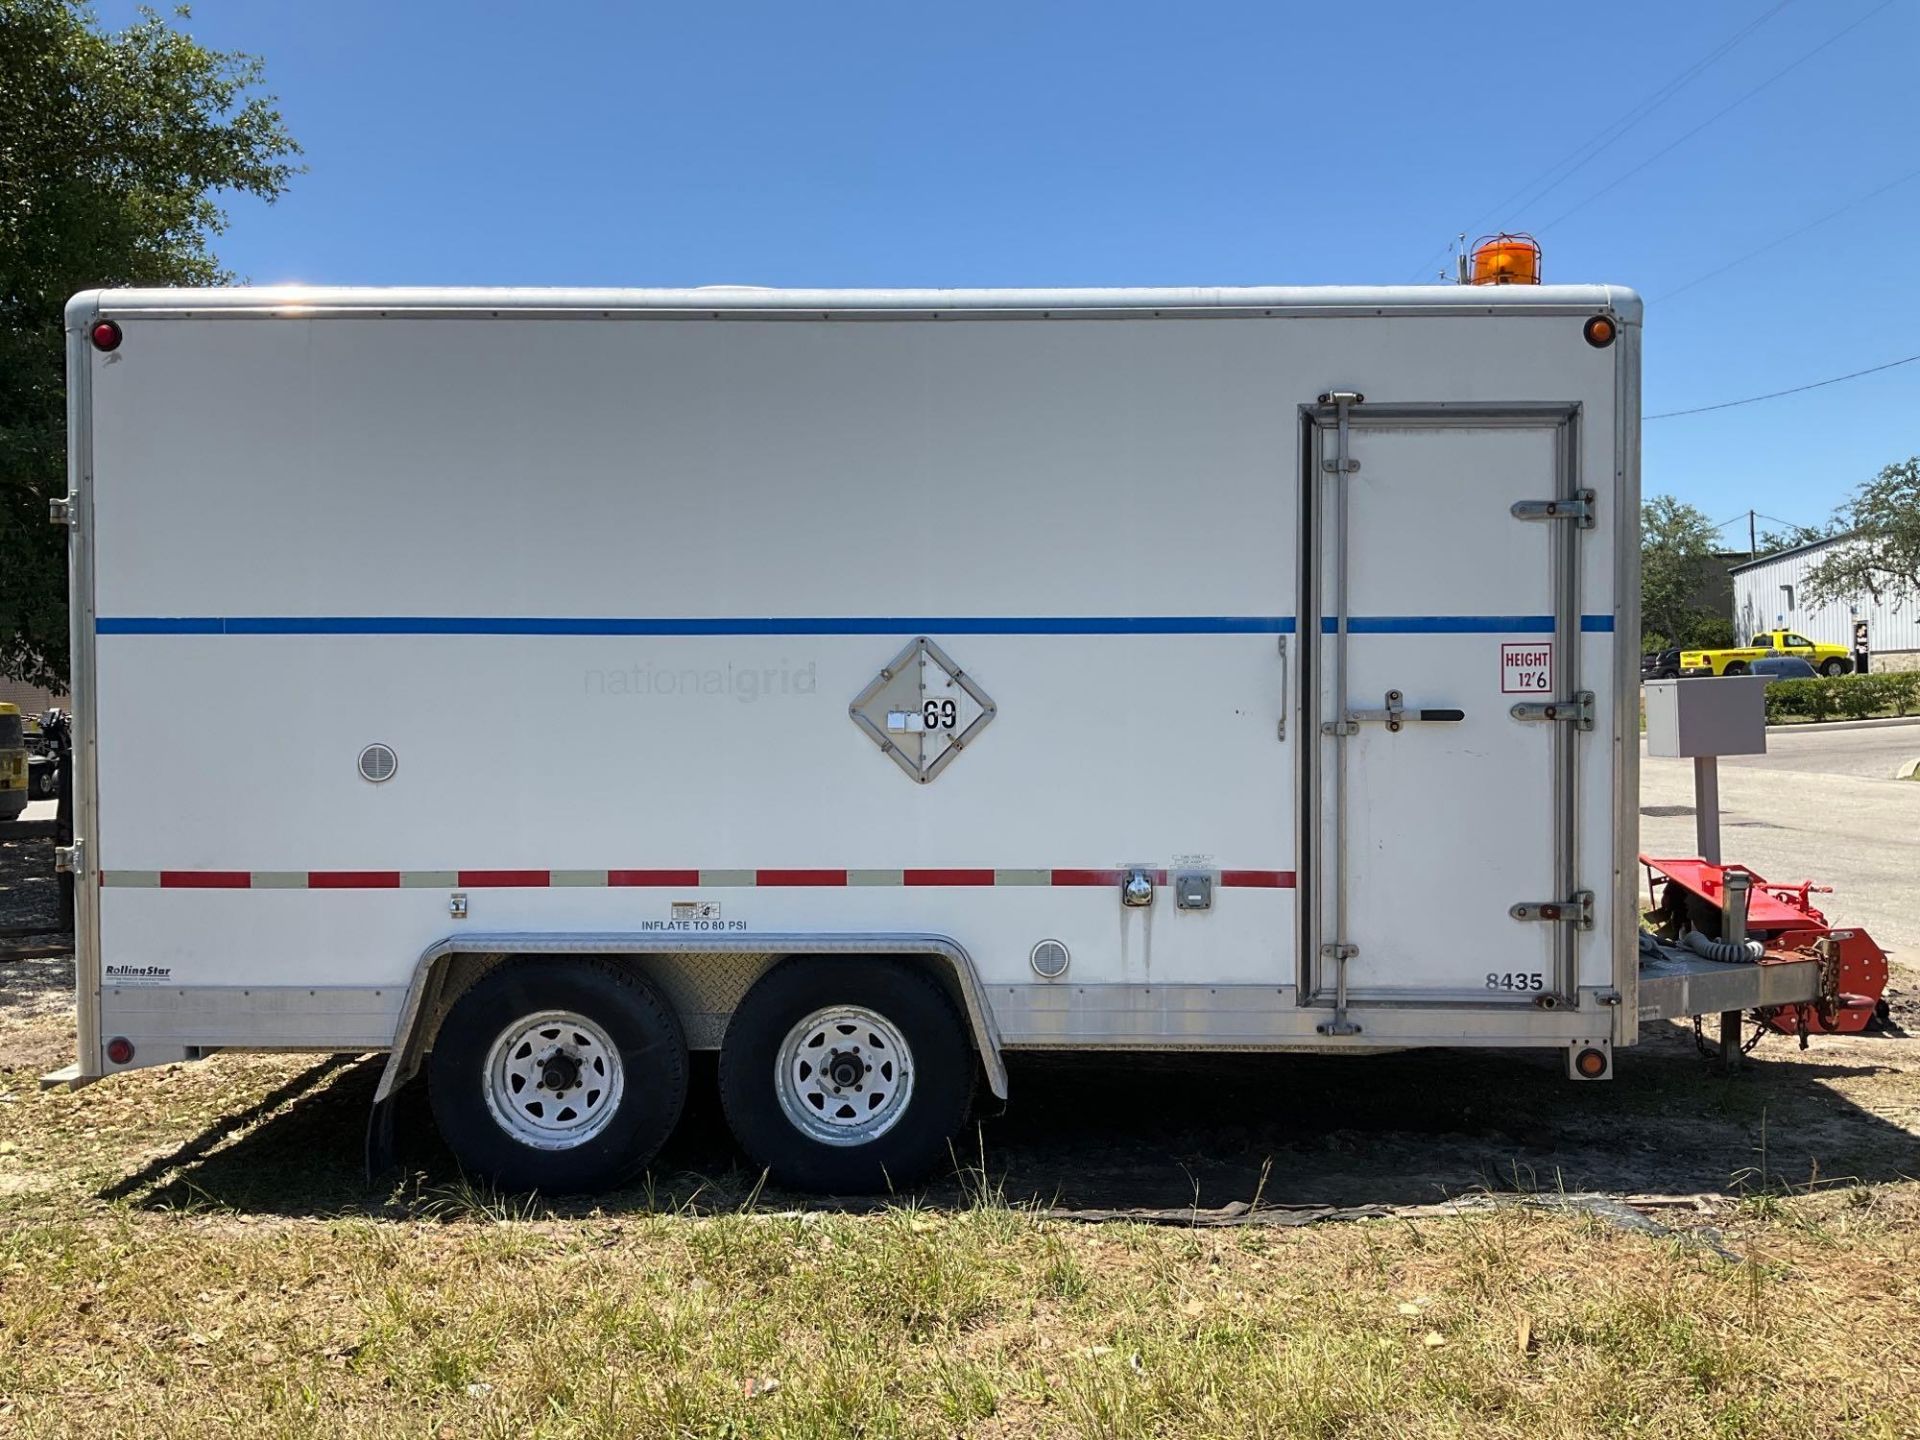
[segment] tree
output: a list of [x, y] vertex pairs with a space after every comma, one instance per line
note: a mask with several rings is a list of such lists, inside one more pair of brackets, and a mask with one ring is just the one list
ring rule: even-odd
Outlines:
[[1831, 537], [1835, 532], [1831, 525], [1815, 525], [1791, 524], [1781, 530], [1768, 529], [1760, 531], [1756, 542], [1758, 555], [1765, 556], [1815, 543]]
[[1659, 641], [1684, 647], [1694, 643], [1703, 615], [1693, 604], [1705, 567], [1714, 561], [1716, 536], [1704, 512], [1669, 495], [1658, 495], [1643, 503], [1641, 553], [1642, 595], [1642, 647], [1660, 648]]
[[1838, 511], [1839, 531], [1851, 535], [1853, 543], [1836, 546], [1807, 573], [1801, 589], [1809, 605], [1852, 600], [1863, 595], [1897, 608], [1920, 595], [1920, 455], [1884, 467], [1876, 477], [1862, 484]]
[[107, 33], [81, 0], [0, 0], [0, 674], [37, 683], [65, 684], [68, 674], [64, 535], [48, 523], [48, 498], [66, 493], [63, 304], [74, 292], [98, 286], [215, 284], [230, 280], [208, 248], [227, 220], [215, 197], [233, 191], [272, 201], [286, 186], [300, 150], [287, 134], [272, 97], [252, 94], [263, 73], [254, 57], [206, 49], [174, 25], [189, 18], [184, 7], [170, 20], [150, 11], [122, 32]]

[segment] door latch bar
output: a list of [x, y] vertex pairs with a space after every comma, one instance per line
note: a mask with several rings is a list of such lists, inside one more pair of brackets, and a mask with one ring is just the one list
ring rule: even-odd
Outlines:
[[1519, 501], [1512, 504], [1510, 511], [1514, 518], [1524, 521], [1570, 520], [1580, 529], [1593, 529], [1596, 522], [1595, 492], [1591, 489], [1580, 489], [1569, 499]]
[[1581, 931], [1592, 930], [1594, 922], [1594, 899], [1592, 891], [1578, 891], [1569, 900], [1562, 902], [1522, 902], [1509, 907], [1511, 917], [1522, 922], [1539, 921], [1571, 924]]
[[1580, 691], [1570, 698], [1541, 702], [1523, 702], [1513, 705], [1510, 712], [1514, 720], [1532, 722], [1564, 722], [1573, 724], [1580, 731], [1591, 731], [1594, 726], [1595, 697], [1591, 691]]
[[1331, 736], [1349, 736], [1357, 733], [1360, 723], [1384, 723], [1389, 732], [1398, 733], [1407, 723], [1458, 723], [1464, 719], [1464, 711], [1454, 708], [1428, 708], [1409, 709], [1405, 706], [1403, 692], [1389, 689], [1385, 696], [1384, 708], [1373, 710], [1349, 710], [1343, 721], [1330, 721], [1322, 724], [1322, 732]]

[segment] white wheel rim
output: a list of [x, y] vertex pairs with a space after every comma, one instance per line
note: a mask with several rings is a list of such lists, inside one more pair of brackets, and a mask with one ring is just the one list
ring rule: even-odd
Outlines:
[[904, 1114], [911, 1100], [914, 1068], [911, 1053], [902, 1033], [886, 1017], [864, 1007], [844, 1005], [818, 1010], [793, 1026], [779, 1047], [775, 1059], [775, 1087], [783, 1113], [795, 1127], [810, 1138], [829, 1146], [850, 1147], [870, 1143], [889, 1131]]
[[625, 1080], [619, 1053], [606, 1031], [594, 1021], [572, 1011], [548, 1010], [515, 1020], [499, 1034], [488, 1053], [483, 1088], [488, 1109], [501, 1128], [519, 1142], [538, 1149], [563, 1150], [578, 1147], [601, 1133], [619, 1109]]

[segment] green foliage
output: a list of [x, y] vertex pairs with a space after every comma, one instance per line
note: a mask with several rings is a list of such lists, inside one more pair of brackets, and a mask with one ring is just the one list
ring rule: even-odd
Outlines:
[[[1642, 646], [1645, 651], [1651, 638], [1667, 636], [1667, 643], [1690, 649], [1715, 642], [1702, 633], [1702, 625], [1720, 619], [1696, 609], [1694, 600], [1707, 566], [1714, 564], [1715, 534], [1706, 516], [1696, 508], [1668, 495], [1656, 495], [1642, 506]], [[1723, 626], [1731, 639], [1731, 625]]]
[[1730, 617], [1696, 613], [1690, 626], [1688, 638], [1685, 643], [1687, 648], [1711, 649], [1733, 647], [1737, 642], [1736, 632]]
[[1765, 697], [1767, 723], [1818, 722], [1835, 718], [1862, 719], [1878, 715], [1901, 716], [1920, 713], [1920, 671], [1776, 681], [1767, 686]]
[[99, 286], [215, 284], [228, 280], [208, 247], [227, 219], [214, 196], [237, 191], [271, 201], [286, 187], [298, 152], [271, 98], [252, 93], [261, 78], [261, 63], [248, 56], [209, 50], [173, 26], [189, 16], [183, 8], [171, 20], [149, 11], [125, 31], [104, 33], [90, 10], [76, 0], [0, 0], [0, 276], [0, 673], [44, 684], [67, 679], [65, 537], [47, 522], [47, 498], [65, 493], [64, 302], [75, 292]]
[[1863, 595], [1898, 606], [1920, 597], [1920, 455], [1886, 466], [1877, 476], [1861, 485], [1837, 513], [1842, 530], [1851, 534], [1855, 543], [1836, 547], [1808, 572], [1802, 589], [1808, 605], [1852, 600]]
[[1756, 540], [1758, 554], [1764, 556], [1810, 544], [1829, 538], [1837, 532], [1833, 525], [1804, 525], [1794, 524], [1780, 530], [1760, 530]]

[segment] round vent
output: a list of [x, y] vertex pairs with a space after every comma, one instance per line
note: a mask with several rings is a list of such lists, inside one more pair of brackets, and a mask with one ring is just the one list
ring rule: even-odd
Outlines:
[[1069, 951], [1062, 942], [1052, 939], [1046, 939], [1037, 943], [1030, 952], [1030, 964], [1035, 973], [1044, 978], [1057, 978], [1067, 971], [1070, 961]]
[[375, 743], [367, 746], [360, 752], [357, 763], [358, 772], [363, 779], [371, 783], [382, 783], [392, 778], [397, 771], [397, 755], [388, 745]]

